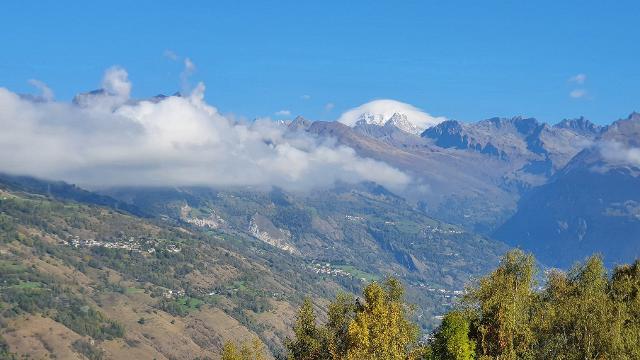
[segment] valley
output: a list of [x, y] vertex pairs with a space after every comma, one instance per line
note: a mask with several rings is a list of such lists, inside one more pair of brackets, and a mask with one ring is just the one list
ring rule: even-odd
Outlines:
[[[372, 193], [375, 187], [345, 188], [333, 195], [332, 203], [341, 207], [327, 206], [326, 194], [316, 198], [296, 197], [276, 190], [261, 194], [253, 192], [213, 192], [203, 189], [165, 190], [160, 198], [173, 200], [157, 202], [157, 191], [146, 193], [135, 206], [148, 214], [157, 214], [157, 218], [142, 218], [112, 207], [23, 191], [28, 185], [17, 186], [15, 178], [3, 183], [1, 200], [3, 236], [0, 250], [3, 269], [3, 338], [11, 350], [39, 356], [50, 353], [61, 354], [75, 346], [88, 351], [98, 349], [111, 357], [140, 352], [150, 357], [187, 358], [216, 355], [225, 341], [237, 337], [257, 336], [274, 354], [281, 352], [295, 309], [305, 296], [313, 296], [320, 312], [338, 291], [357, 292], [370, 281], [394, 274], [407, 283], [410, 299], [425, 309], [416, 316], [425, 331], [434, 327], [442, 313], [451, 307], [468, 277], [491, 267], [505, 247], [428, 218], [404, 204], [402, 200], [387, 193]], [[255, 236], [249, 209], [265, 214], [260, 223], [285, 231], [300, 252], [288, 251]], [[217, 229], [186, 216], [187, 198], [191, 213], [216, 214], [224, 225]], [[466, 261], [477, 241], [491, 246], [484, 249], [490, 257], [477, 261]], [[95, 328], [79, 329], [61, 317], [66, 313], [83, 322], [95, 321]], [[49, 337], [42, 332], [43, 325], [67, 335]], [[384, 216], [374, 210], [382, 205], [390, 211]], [[117, 326], [118, 332], [102, 334], [110, 326]], [[129, 191], [121, 188], [118, 193], [122, 196]], [[42, 183], [38, 189], [51, 189]]]
[[[275, 357], [282, 356], [297, 306], [310, 295], [321, 318], [325, 316], [330, 299], [342, 292], [358, 293], [368, 284], [393, 276], [406, 286], [407, 300], [419, 309], [413, 316], [425, 338], [437, 327], [443, 316], [457, 305], [475, 278], [492, 270], [511, 245], [534, 251], [543, 265], [562, 266], [601, 250], [606, 262], [619, 264], [638, 251], [635, 242], [623, 242], [639, 232], [635, 201], [638, 169], [624, 159], [612, 159], [601, 149], [615, 141], [616, 146], [635, 146], [639, 118], [634, 115], [601, 129], [583, 119], [565, 121], [551, 127], [531, 119], [492, 119], [471, 125], [446, 121], [417, 135], [404, 132], [391, 123], [382, 125], [359, 122], [353, 129], [338, 123], [312, 122], [299, 118], [287, 126], [290, 132], [330, 138], [357, 150], [358, 154], [384, 161], [407, 171], [427, 187], [417, 191], [412, 186], [397, 194], [374, 182], [340, 183], [310, 192], [273, 188], [184, 186], [176, 187], [105, 187], [91, 191], [65, 183], [4, 174], [0, 178], [0, 204], [3, 233], [0, 256], [3, 272], [2, 339], [12, 351], [40, 356], [47, 354], [103, 354], [117, 359], [122, 354], [144, 353], [146, 357], [181, 359], [217, 356], [228, 339], [256, 337]], [[582, 188], [607, 201], [596, 211], [583, 216], [572, 207], [588, 210], [597, 201], [580, 192]], [[613, 242], [611, 228], [620, 229], [627, 228], [619, 243]], [[540, 208], [553, 207], [556, 198], [561, 208], [539, 213]], [[562, 239], [548, 246], [560, 226]], [[572, 213], [577, 217], [564, 220], [556, 217]], [[610, 239], [608, 248], [600, 242], [604, 237]]]

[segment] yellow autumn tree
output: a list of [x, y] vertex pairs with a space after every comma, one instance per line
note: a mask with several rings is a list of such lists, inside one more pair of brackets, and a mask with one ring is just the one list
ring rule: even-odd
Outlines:
[[426, 358], [427, 348], [418, 344], [419, 328], [408, 319], [410, 308], [404, 301], [404, 289], [398, 280], [390, 278], [381, 283], [375, 282], [368, 285], [364, 290], [362, 299], [357, 299], [352, 294], [339, 294], [334, 302], [329, 306], [326, 325], [317, 326], [310, 300], [305, 301], [299, 311], [294, 328], [295, 338], [288, 341], [289, 359], [294, 360], [364, 360], [368, 359], [385, 360], [409, 360]]
[[364, 291], [364, 302], [360, 304], [356, 311], [355, 317], [349, 325], [347, 334], [350, 345], [345, 359], [352, 360], [369, 359], [392, 360], [406, 360], [417, 342], [419, 333], [417, 326], [408, 320], [407, 316], [408, 308], [403, 299], [404, 292], [399, 280], [391, 278], [381, 284], [375, 282], [367, 286]]
[[264, 348], [261, 342], [255, 337], [252, 341], [248, 342], [243, 342], [240, 347], [232, 342], [228, 341], [223, 345], [222, 360], [266, 360], [264, 353]]

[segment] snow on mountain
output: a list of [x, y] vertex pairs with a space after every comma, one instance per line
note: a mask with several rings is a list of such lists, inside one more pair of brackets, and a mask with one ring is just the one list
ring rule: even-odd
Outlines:
[[352, 127], [361, 122], [374, 125], [383, 126], [387, 124], [393, 125], [406, 132], [418, 135], [426, 129], [436, 125], [445, 120], [445, 117], [435, 117], [409, 104], [389, 99], [381, 99], [372, 101], [351, 109], [343, 113], [337, 121]]

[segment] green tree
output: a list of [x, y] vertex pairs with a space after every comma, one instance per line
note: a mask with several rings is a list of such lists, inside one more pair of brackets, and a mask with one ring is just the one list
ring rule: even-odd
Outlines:
[[321, 359], [323, 355], [326, 355], [326, 349], [323, 349], [323, 339], [321, 331], [317, 327], [315, 314], [311, 300], [307, 298], [303, 303], [297, 314], [294, 330], [295, 339], [287, 341], [286, 345], [289, 352], [289, 358], [299, 360], [312, 360]]
[[584, 263], [576, 266], [567, 274], [555, 274], [549, 277], [547, 288], [543, 296], [541, 305], [536, 317], [536, 323], [544, 325], [537, 327], [537, 334], [540, 339], [539, 354], [560, 359], [594, 359], [625, 358], [623, 340], [621, 335], [623, 331], [625, 313], [624, 308], [615, 302], [609, 293], [609, 282], [604, 264], [599, 256], [593, 256]]
[[346, 357], [349, 347], [349, 341], [348, 337], [349, 325], [355, 316], [356, 310], [356, 297], [345, 293], [341, 293], [336, 296], [336, 300], [329, 305], [328, 314], [328, 319], [324, 333], [325, 333], [328, 350], [331, 359], [342, 359]]
[[532, 357], [532, 350], [535, 338], [530, 325], [532, 309], [536, 295], [533, 290], [535, 269], [533, 256], [525, 253], [520, 250], [512, 250], [504, 256], [498, 268], [488, 276], [480, 280], [478, 286], [469, 292], [465, 300], [477, 314], [477, 321], [474, 328], [477, 332], [480, 355], [497, 359], [527, 359]]
[[621, 334], [623, 346], [626, 354], [633, 359], [640, 359], [640, 319], [640, 260], [636, 260], [632, 265], [627, 265], [619, 266], [614, 270], [611, 282], [611, 295], [613, 300], [620, 309], [623, 317], [624, 324]]
[[470, 323], [466, 316], [460, 311], [452, 311], [445, 315], [441, 324], [436, 333], [432, 346], [432, 360], [471, 360], [475, 358], [475, 342], [469, 338], [470, 327]]
[[[610, 279], [600, 256], [594, 256], [575, 266], [567, 273], [557, 270], [548, 271], [545, 288], [538, 292], [532, 291], [534, 270], [532, 257], [517, 250], [507, 254], [496, 271], [481, 280], [465, 299], [470, 308], [466, 319], [457, 318], [456, 322], [471, 321], [469, 336], [479, 347], [476, 351], [481, 359], [551, 359], [568, 360], [591, 359], [640, 359], [640, 265], [640, 261], [627, 265], [617, 267]], [[451, 336], [444, 335], [455, 333], [453, 329], [446, 333], [442, 330], [452, 325], [445, 319], [432, 345], [436, 357], [444, 352], [447, 344], [454, 343]], [[461, 346], [453, 345], [453, 349], [460, 350]], [[455, 312], [446, 316], [455, 316]]]
[[540, 301], [535, 311], [535, 315], [532, 320], [532, 325], [537, 335], [536, 353], [538, 358], [559, 359], [566, 358], [568, 342], [567, 329], [564, 323], [566, 316], [564, 308], [570, 292], [571, 285], [566, 273], [558, 270], [551, 270], [547, 275], [547, 285], [540, 295]]

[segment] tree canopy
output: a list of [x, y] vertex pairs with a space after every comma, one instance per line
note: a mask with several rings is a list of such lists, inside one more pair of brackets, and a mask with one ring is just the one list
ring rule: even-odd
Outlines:
[[560, 359], [564, 360], [593, 359], [640, 359], [640, 261], [615, 268], [610, 277], [599, 256], [593, 256], [578, 264], [567, 272], [552, 269], [546, 273], [546, 281], [543, 287], [538, 287], [534, 279], [537, 271], [533, 257], [518, 250], [513, 250], [505, 255], [499, 267], [470, 288], [459, 308], [446, 315], [432, 342], [432, 359], [472, 359], [474, 347], [476, 359]]
[[323, 325], [317, 325], [310, 300], [305, 301], [299, 311], [294, 328], [295, 338], [290, 340], [287, 344], [290, 359], [319, 360], [351, 360], [368, 359], [393, 360], [418, 359], [425, 348], [418, 343], [419, 329], [409, 318], [411, 307], [404, 302], [404, 289], [398, 280], [390, 278], [382, 283], [373, 282], [364, 289], [362, 299], [341, 293], [329, 307], [327, 322]]

